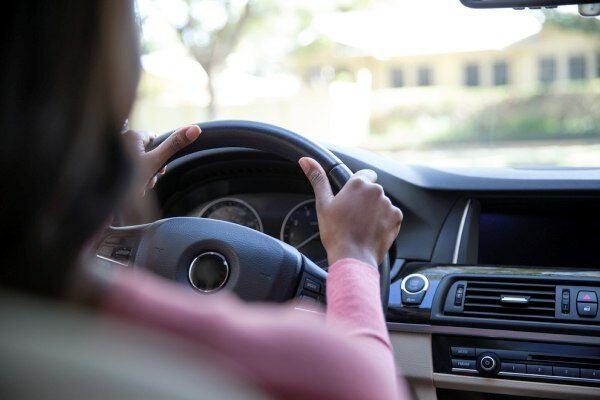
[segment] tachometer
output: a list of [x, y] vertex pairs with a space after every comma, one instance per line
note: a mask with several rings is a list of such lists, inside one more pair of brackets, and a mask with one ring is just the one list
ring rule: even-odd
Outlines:
[[315, 201], [311, 199], [300, 203], [293, 208], [287, 215], [284, 220], [281, 230], [280, 237], [281, 240], [295, 247], [303, 254], [323, 268], [327, 266], [327, 255], [319, 236], [319, 229], [316, 210]]
[[207, 218], [231, 222], [251, 228], [261, 232], [263, 232], [263, 227], [262, 222], [258, 214], [254, 208], [244, 201], [236, 198], [221, 198], [209, 203], [200, 211], [199, 216], [203, 218]]

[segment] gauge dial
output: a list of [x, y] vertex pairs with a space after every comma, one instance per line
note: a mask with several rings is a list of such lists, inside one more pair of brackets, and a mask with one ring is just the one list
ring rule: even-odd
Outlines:
[[283, 223], [280, 235], [280, 239], [296, 248], [307, 257], [322, 267], [327, 267], [327, 255], [319, 236], [319, 229], [316, 210], [315, 201], [311, 199], [298, 204], [288, 213]]
[[199, 216], [203, 218], [207, 218], [225, 221], [235, 223], [241, 225], [263, 232], [263, 227], [261, 219], [255, 209], [246, 202], [236, 198], [222, 198], [209, 203], [200, 211]]

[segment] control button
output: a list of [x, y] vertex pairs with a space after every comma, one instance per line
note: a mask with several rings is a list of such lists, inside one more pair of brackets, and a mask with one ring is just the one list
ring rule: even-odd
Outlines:
[[102, 246], [98, 249], [97, 254], [104, 257], [111, 257], [113, 252], [113, 247], [109, 246]]
[[598, 302], [596, 293], [592, 291], [579, 291], [578, 294], [577, 298], [577, 302], [589, 302], [596, 303]]
[[529, 352], [521, 351], [508, 350], [492, 349], [484, 349], [476, 348], [477, 357], [485, 353], [492, 353], [496, 355], [501, 359], [520, 360], [524, 360], [524, 361], [528, 360]]
[[321, 287], [321, 285], [317, 282], [311, 279], [307, 278], [306, 277], [304, 284], [304, 289], [318, 293], [320, 293]]
[[496, 365], [496, 361], [490, 356], [483, 356], [480, 362], [481, 368], [485, 371], [489, 372], [495, 369]]
[[598, 304], [596, 303], [579, 303], [578, 301], [577, 306], [577, 311], [580, 317], [595, 317], [597, 313]]
[[537, 365], [528, 364], [526, 368], [527, 374], [544, 375], [552, 376], [553, 372], [551, 366]]
[[582, 368], [580, 371], [580, 376], [581, 378], [590, 379], [600, 380], [600, 369], [588, 369]]
[[521, 373], [522, 374], [526, 373], [526, 365], [524, 364], [510, 363], [502, 363], [501, 366], [501, 372], [517, 373]]
[[452, 362], [452, 368], [470, 369], [475, 370], [476, 368], [475, 360], [471, 360], [453, 359]]
[[562, 313], [567, 314], [571, 313], [570, 312], [570, 290], [565, 288], [562, 292], [562, 298], [561, 307]]
[[456, 290], [454, 305], [457, 306], [461, 306], [463, 301], [464, 295], [464, 285], [458, 285], [457, 289]]
[[498, 372], [500, 365], [500, 360], [495, 353], [490, 352], [488, 353], [484, 353], [480, 355], [477, 360], [477, 368], [479, 372], [486, 375], [490, 375], [495, 374]]
[[425, 283], [424, 279], [419, 276], [413, 276], [406, 280], [405, 285], [405, 290], [410, 293], [416, 293], [420, 291], [425, 287]]
[[402, 290], [401, 296], [401, 300], [403, 304], [408, 305], [420, 305], [425, 295], [425, 291], [418, 293], [410, 293], [403, 291]]
[[452, 356], [467, 357], [471, 357], [475, 358], [476, 354], [475, 350], [474, 348], [462, 347], [453, 347], [455, 346], [451, 347], [451, 352]]
[[553, 366], [553, 374], [554, 376], [565, 377], [576, 377], [576, 378], [580, 376], [580, 372], [579, 368], [563, 367], [561, 367]]
[[113, 252], [113, 256], [115, 259], [122, 260], [127, 260], [130, 258], [131, 254], [131, 249], [129, 248], [118, 248]]
[[316, 306], [318, 302], [318, 299], [308, 295], [301, 295], [299, 299], [302, 304], [309, 306]]

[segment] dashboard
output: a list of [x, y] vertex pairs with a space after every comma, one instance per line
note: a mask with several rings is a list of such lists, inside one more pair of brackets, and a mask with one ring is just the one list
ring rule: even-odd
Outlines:
[[[327, 270], [327, 256], [320, 239], [314, 198], [304, 194], [282, 193], [237, 193], [206, 202], [193, 209], [186, 216], [215, 219], [240, 224], [277, 238], [294, 247], [322, 268]], [[193, 199], [189, 199], [189, 203], [193, 203]]]
[[[331, 148], [353, 170], [368, 168], [375, 170], [388, 196], [404, 213], [403, 226], [389, 253], [392, 267], [387, 321], [397, 362], [411, 385], [415, 398], [437, 400], [464, 398], [520, 400], [528, 397], [576, 399], [600, 398], [600, 262], [597, 257], [600, 236], [600, 169], [439, 169], [411, 166], [360, 149]], [[274, 155], [246, 149], [229, 148], [200, 152], [174, 161], [156, 187], [162, 217], [185, 216], [219, 219], [248, 226], [294, 246], [323, 268], [327, 268], [326, 256], [318, 235], [319, 231], [311, 188], [298, 167]]]

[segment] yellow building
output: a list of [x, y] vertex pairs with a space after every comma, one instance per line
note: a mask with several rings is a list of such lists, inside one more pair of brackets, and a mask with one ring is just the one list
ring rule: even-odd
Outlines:
[[367, 54], [353, 55], [351, 49], [343, 49], [327, 57], [313, 57], [312, 60], [318, 60], [318, 64], [311, 64], [309, 60], [300, 63], [306, 82], [314, 84], [330, 81], [340, 77], [355, 77], [358, 71], [366, 69], [371, 72], [373, 90], [395, 88], [427, 86], [464, 87], [487, 87], [509, 85], [526, 87], [532, 85], [556, 83], [600, 78], [600, 34], [553, 27], [545, 27], [536, 34], [511, 44], [501, 49], [479, 49], [471, 51], [453, 52], [442, 52], [434, 54], [399, 55], [382, 58]]

